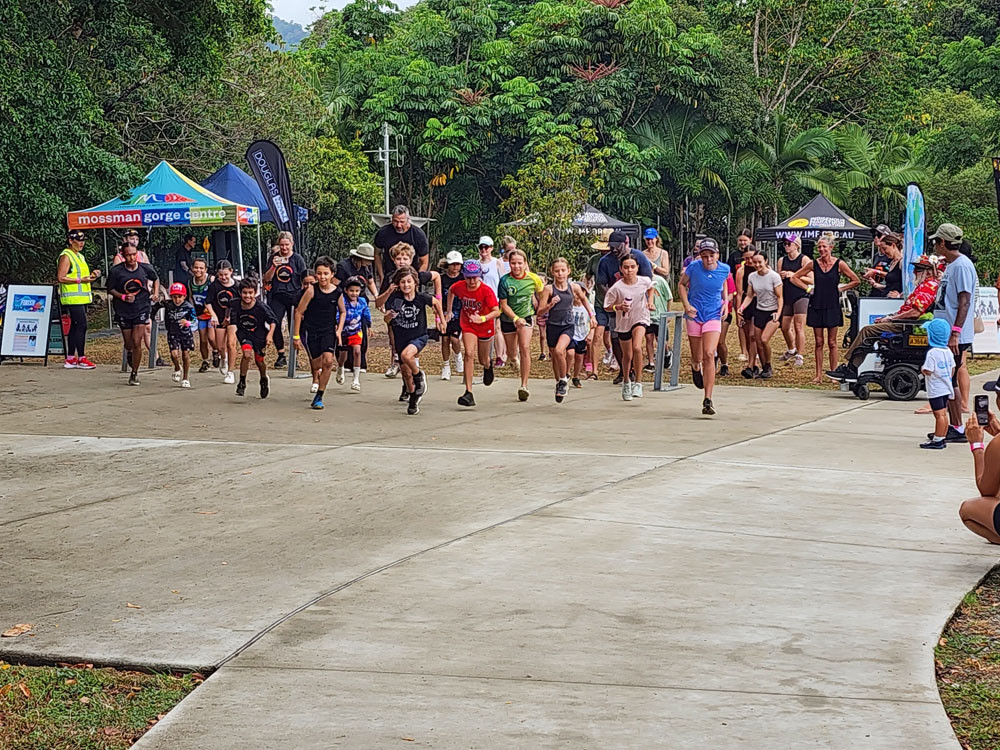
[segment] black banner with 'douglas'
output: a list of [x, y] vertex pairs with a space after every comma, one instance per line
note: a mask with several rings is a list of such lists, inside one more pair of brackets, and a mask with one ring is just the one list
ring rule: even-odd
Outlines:
[[273, 218], [279, 229], [295, 233], [296, 224], [289, 176], [284, 156], [278, 146], [271, 141], [261, 140], [251, 144], [246, 153], [246, 158], [253, 174], [264, 195]]

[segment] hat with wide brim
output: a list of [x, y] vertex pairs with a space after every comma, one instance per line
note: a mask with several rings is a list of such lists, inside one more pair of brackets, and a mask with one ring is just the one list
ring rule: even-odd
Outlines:
[[366, 260], [374, 260], [374, 247], [368, 243], [361, 243], [358, 247], [351, 250], [349, 255]]
[[598, 240], [591, 244], [591, 248], [596, 250], [603, 251], [610, 249], [609, 240], [613, 230], [609, 228], [598, 231]]

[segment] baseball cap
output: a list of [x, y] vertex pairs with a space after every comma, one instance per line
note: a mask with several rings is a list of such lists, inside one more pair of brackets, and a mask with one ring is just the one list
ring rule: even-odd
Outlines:
[[707, 251], [718, 253], [719, 251], [718, 244], [715, 239], [708, 237], [700, 240], [698, 246], [699, 255]]
[[86, 236], [83, 230], [76, 229], [78, 230], [72, 230], [67, 233], [67, 238], [70, 240], [75, 240], [82, 241], [86, 239]]
[[186, 296], [187, 292], [186, 288], [184, 284], [179, 282], [175, 282], [169, 286], [169, 296], [177, 295]]
[[659, 237], [657, 229], [652, 227], [648, 227], [650, 228], [645, 229], [643, 235], [644, 239], [655, 239]]
[[447, 264], [463, 263], [463, 257], [461, 252], [453, 250], [453, 251], [448, 252], [445, 259]]
[[494, 243], [493, 239], [489, 236], [484, 235], [480, 237], [478, 244], [481, 246], [485, 245], [492, 247]]
[[598, 240], [590, 245], [592, 249], [604, 251], [609, 249], [608, 241], [612, 233], [612, 229], [603, 229], [598, 232]]
[[797, 245], [801, 250], [801, 240], [798, 234], [790, 234], [784, 238], [783, 242]]
[[892, 231], [887, 225], [883, 224], [878, 224], [874, 230], [874, 234], [882, 236], [892, 233]]
[[481, 264], [476, 260], [468, 260], [463, 263], [462, 273], [465, 278], [470, 278], [481, 277], [483, 273]]
[[931, 240], [940, 239], [950, 242], [960, 242], [964, 236], [963, 230], [954, 224], [944, 223], [939, 225], [936, 231], [927, 239]]
[[608, 241], [609, 244], [623, 244], [628, 241], [628, 237], [624, 232], [616, 230], [612, 232], [609, 236]]

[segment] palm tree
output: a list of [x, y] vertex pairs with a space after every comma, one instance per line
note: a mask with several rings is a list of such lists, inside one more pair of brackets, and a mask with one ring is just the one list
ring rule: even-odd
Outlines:
[[738, 157], [740, 161], [756, 162], [764, 168], [774, 192], [776, 199], [771, 208], [771, 219], [777, 224], [779, 209], [786, 210], [790, 204], [791, 192], [797, 188], [820, 193], [837, 204], [845, 200], [848, 189], [840, 175], [829, 167], [821, 166], [821, 162], [835, 151], [836, 143], [831, 131], [821, 127], [814, 127], [793, 135], [792, 129], [785, 115], [775, 114], [772, 139], [756, 137], [752, 143], [741, 151]]
[[871, 220], [873, 226], [881, 220], [889, 220], [890, 209], [898, 209], [905, 205], [905, 188], [911, 182], [919, 182], [927, 177], [928, 171], [919, 161], [909, 140], [901, 134], [891, 133], [885, 141], [877, 142], [860, 125], [848, 124], [838, 131], [836, 137], [839, 153], [845, 169], [841, 170], [841, 174], [849, 190], [871, 206]]

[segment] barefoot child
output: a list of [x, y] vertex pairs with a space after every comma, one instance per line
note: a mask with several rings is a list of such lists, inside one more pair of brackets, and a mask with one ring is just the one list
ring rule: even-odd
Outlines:
[[189, 374], [191, 353], [194, 349], [194, 336], [193, 331], [197, 323], [195, 307], [187, 298], [187, 289], [183, 283], [173, 283], [169, 289], [169, 300], [164, 306], [168, 345], [172, 362], [174, 366], [173, 382], [180, 383], [182, 388], [190, 388]]
[[333, 369], [337, 344], [336, 329], [341, 292], [333, 282], [335, 266], [334, 261], [327, 256], [320, 256], [315, 262], [313, 271], [314, 283], [306, 284], [301, 298], [295, 308], [292, 339], [297, 350], [304, 350], [300, 332], [305, 331], [306, 343], [317, 388], [310, 407], [319, 411], [324, 408], [323, 397]]
[[364, 330], [371, 326], [371, 314], [367, 298], [362, 296], [363, 280], [356, 276], [348, 279], [344, 284], [344, 294], [339, 301], [339, 314], [336, 338], [338, 345], [337, 351], [338, 365], [337, 384], [343, 384], [345, 365], [348, 355], [351, 356], [353, 377], [351, 390], [359, 393], [361, 389], [360, 379], [364, 334]]
[[475, 407], [475, 400], [471, 391], [476, 357], [484, 368], [483, 383], [488, 388], [494, 381], [493, 363], [490, 359], [490, 346], [495, 334], [494, 320], [500, 315], [499, 303], [491, 288], [482, 282], [482, 268], [478, 260], [469, 260], [464, 262], [462, 271], [465, 283], [455, 283], [450, 288], [445, 309], [450, 313], [456, 299], [461, 300], [462, 308], [460, 319], [464, 352], [464, 373], [465, 393], [457, 399], [459, 404], [466, 407]]
[[920, 448], [937, 450], [947, 447], [946, 437], [948, 432], [948, 401], [955, 398], [953, 379], [956, 363], [954, 356], [949, 346], [950, 329], [946, 320], [940, 317], [927, 322], [924, 326], [928, 336], [929, 349], [922, 367], [928, 399], [935, 418], [935, 429], [933, 435], [928, 442], [920, 444]]
[[397, 270], [393, 275], [393, 284], [398, 290], [391, 293], [385, 304], [385, 321], [394, 331], [394, 346], [400, 362], [403, 381], [408, 393], [408, 415], [419, 414], [419, 404], [426, 391], [426, 377], [419, 367], [418, 356], [429, 341], [426, 313], [427, 306], [433, 306], [439, 332], [444, 330], [443, 313], [440, 300], [417, 291], [418, 271], [408, 266]]
[[242, 352], [240, 367], [240, 377], [235, 394], [241, 397], [245, 395], [247, 374], [252, 356], [260, 374], [260, 397], [265, 400], [269, 393], [269, 382], [264, 355], [267, 347], [271, 344], [278, 321], [274, 314], [267, 305], [257, 300], [257, 285], [253, 279], [245, 279], [239, 284], [240, 298], [231, 303], [229, 312], [228, 329], [231, 338], [240, 345]]

